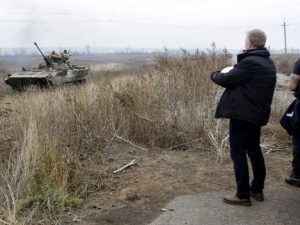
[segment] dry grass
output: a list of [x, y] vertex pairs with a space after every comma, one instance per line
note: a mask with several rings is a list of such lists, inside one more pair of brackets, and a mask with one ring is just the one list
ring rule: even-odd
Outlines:
[[282, 73], [288, 75], [290, 75], [292, 72], [292, 68], [293, 70], [294, 63], [299, 57], [299, 55], [291, 54], [289, 55], [274, 55], [272, 56], [272, 60], [273, 60], [276, 66], [277, 70], [277, 72]]
[[[217, 120], [213, 118], [217, 102], [223, 90], [210, 82], [210, 73], [230, 65], [231, 56], [225, 49], [221, 54], [217, 54], [214, 43], [208, 53], [198, 52], [191, 54], [183, 50], [183, 54], [179, 56], [172, 56], [167, 53], [155, 57], [154, 62], [135, 69], [93, 71], [92, 79], [83, 86], [68, 86], [57, 89], [42, 90], [32, 89], [20, 94], [5, 93], [0, 103], [0, 143], [4, 146], [0, 156], [2, 160], [0, 193], [0, 221], [4, 224], [32, 224], [39, 215], [55, 220], [72, 205], [80, 204], [82, 198], [92, 191], [103, 189], [108, 185], [104, 171], [94, 171], [82, 162], [93, 153], [98, 152], [100, 158], [107, 145], [117, 139], [130, 143], [144, 151], [156, 147], [168, 149], [180, 149], [195, 148], [201, 150], [206, 149], [216, 151], [217, 159], [221, 162], [228, 147], [227, 120]], [[273, 111], [269, 126], [265, 129], [263, 146], [278, 149], [284, 147], [281, 140], [289, 140], [277, 123], [288, 103], [289, 95], [280, 93], [274, 100]]]

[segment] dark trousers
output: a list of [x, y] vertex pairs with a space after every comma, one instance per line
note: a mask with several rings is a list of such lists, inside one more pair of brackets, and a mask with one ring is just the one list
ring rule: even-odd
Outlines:
[[293, 153], [293, 160], [292, 162], [293, 172], [296, 176], [300, 176], [300, 127], [298, 127], [295, 132], [293, 136], [292, 135], [292, 139], [293, 147], [292, 145]]
[[[263, 191], [266, 174], [265, 164], [263, 155], [261, 149], [260, 144], [261, 126], [257, 125], [245, 121], [230, 119], [230, 126], [229, 130], [230, 134], [230, 152], [232, 161], [233, 161], [236, 180], [237, 187], [237, 191], [236, 195], [240, 198], [244, 199], [246, 198], [250, 198], [250, 190], [255, 193], [259, 193]], [[249, 183], [249, 172], [247, 158], [247, 154], [250, 159], [252, 165], [253, 177], [254, 177], [250, 187]]]

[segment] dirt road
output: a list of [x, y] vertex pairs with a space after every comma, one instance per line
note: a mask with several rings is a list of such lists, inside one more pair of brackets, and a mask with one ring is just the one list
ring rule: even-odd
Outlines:
[[155, 225], [225, 225], [229, 224], [242, 225], [258, 225], [262, 224], [277, 225], [295, 225], [300, 223], [300, 212], [299, 208], [300, 204], [300, 189], [295, 187], [291, 187], [282, 183], [275, 187], [269, 188], [266, 191], [264, 202], [258, 202], [252, 199], [252, 207], [247, 207], [230, 205], [226, 204], [221, 201], [224, 192], [210, 192], [194, 195], [180, 196], [166, 206], [166, 211], [160, 215], [160, 217], [150, 224]]
[[[98, 224], [107, 225], [141, 225], [145, 224], [160, 225], [182, 225], [187, 224], [191, 225], [210, 224], [298, 224], [294, 222], [300, 221], [300, 189], [292, 187], [284, 183], [284, 178], [289, 175], [291, 167], [291, 153], [289, 149], [277, 151], [269, 151], [264, 153], [266, 162], [267, 174], [265, 189], [265, 202], [253, 202], [253, 206], [245, 207], [228, 205], [222, 202], [223, 194], [234, 193], [235, 189], [234, 174], [231, 159], [227, 156], [222, 165], [216, 164], [216, 153], [197, 149], [181, 151], [153, 150], [145, 152], [123, 143], [114, 143], [109, 149], [107, 160], [94, 167], [98, 170], [105, 170], [109, 178], [110, 189], [91, 194], [81, 208], [71, 212], [64, 222], [88, 225], [94, 225]], [[134, 158], [138, 163], [117, 174], [111, 172], [129, 162]], [[95, 157], [90, 158], [95, 162]], [[161, 211], [166, 208], [166, 212]]]

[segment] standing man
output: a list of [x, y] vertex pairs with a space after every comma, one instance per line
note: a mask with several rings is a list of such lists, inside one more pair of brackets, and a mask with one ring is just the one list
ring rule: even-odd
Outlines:
[[69, 60], [70, 55], [69, 54], [67, 51], [68, 50], [64, 50], [61, 54], [61, 57], [64, 63], [68, 65], [67, 66], [70, 68], [68, 69], [72, 69], [72, 67]]
[[[245, 43], [246, 50], [237, 56], [237, 63], [231, 71], [224, 73], [218, 71], [211, 74], [211, 78], [214, 83], [226, 88], [218, 104], [215, 116], [217, 118], [226, 118], [230, 119], [229, 131], [230, 139], [230, 152], [234, 167], [237, 189], [236, 194], [232, 195], [224, 196], [223, 201], [229, 204], [251, 206], [250, 194], [255, 200], [262, 201], [264, 200], [263, 190], [266, 173], [264, 158], [261, 149], [260, 145], [261, 127], [267, 124], [270, 115], [271, 107], [276, 81], [276, 69], [274, 64], [270, 57], [269, 51], [265, 48], [266, 36], [264, 32], [257, 29], [247, 32]], [[249, 173], [247, 159], [247, 154], [250, 159], [253, 170], [253, 179], [251, 185], [249, 183]]]
[[60, 55], [59, 57], [58, 53], [57, 55], [54, 49], [51, 54], [51, 61], [56, 62], [57, 62], [62, 59]]
[[[300, 124], [296, 122], [295, 127], [295, 129], [292, 135], [292, 144], [293, 156], [292, 165], [293, 169], [292, 173], [289, 177], [285, 178], [285, 182], [289, 184], [293, 185], [297, 187], [300, 187]], [[290, 91], [294, 91], [296, 93], [294, 94], [297, 99], [296, 105], [299, 107], [300, 102], [299, 97], [300, 99], [300, 92], [299, 88], [300, 88], [299, 84], [300, 80], [300, 57], [295, 63], [293, 69], [293, 71], [290, 77], [290, 79], [288, 83], [288, 87]], [[293, 111], [299, 113], [298, 109]]]

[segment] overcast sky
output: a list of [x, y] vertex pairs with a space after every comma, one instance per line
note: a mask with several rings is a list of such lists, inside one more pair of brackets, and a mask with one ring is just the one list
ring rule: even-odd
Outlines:
[[33, 43], [37, 42], [39, 46], [56, 47], [82, 47], [89, 44], [91, 51], [95, 47], [132, 48], [183, 48], [187, 49], [204, 48], [209, 48], [212, 42], [215, 42], [218, 48], [237, 49], [243, 49], [246, 31], [255, 28], [263, 29], [267, 35], [267, 45], [274, 49], [284, 49], [284, 18], [286, 23], [287, 48], [300, 48], [300, 0], [294, 0], [168, 0], [31, 0], [0, 0], [0, 48], [10, 47], [14, 48], [25, 47], [34, 47]]

